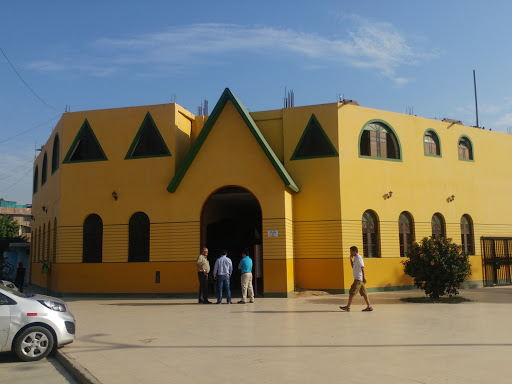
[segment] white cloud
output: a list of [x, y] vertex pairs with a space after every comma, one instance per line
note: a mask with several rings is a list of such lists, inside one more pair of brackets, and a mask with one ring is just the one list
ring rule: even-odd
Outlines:
[[[303, 65], [315, 65], [333, 62], [367, 70], [374, 70], [391, 79], [399, 86], [409, 82], [406, 78], [396, 75], [397, 70], [402, 66], [415, 64], [420, 60], [436, 56], [431, 52], [422, 52], [415, 50], [407, 40], [406, 36], [388, 23], [366, 22], [360, 19], [352, 18], [357, 21], [355, 26], [341, 37], [328, 38], [314, 33], [306, 33], [265, 26], [247, 26], [228, 24], [207, 23], [176, 27], [164, 31], [127, 38], [103, 38], [92, 43], [89, 54], [93, 58], [69, 59], [59, 63], [45, 60], [32, 63], [30, 67], [43, 71], [57, 71], [67, 69], [84, 71], [96, 76], [107, 76], [121, 69], [134, 65], [156, 66], [163, 65], [173, 65], [179, 69], [199, 63], [220, 63], [226, 60], [223, 56], [232, 53], [247, 53], [253, 55], [267, 55], [272, 58], [278, 55], [295, 55], [307, 60]], [[75, 64], [87, 62], [87, 66]]]
[[493, 127], [496, 127], [497, 130], [501, 130], [504, 131], [508, 128], [512, 128], [512, 112], [508, 112], [501, 116], [493, 123]]

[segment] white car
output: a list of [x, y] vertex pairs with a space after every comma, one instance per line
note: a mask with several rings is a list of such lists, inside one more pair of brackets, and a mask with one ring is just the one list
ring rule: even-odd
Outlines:
[[19, 289], [14, 285], [15, 284], [11, 282], [6, 280], [0, 280], [0, 284], [1, 284], [9, 288], [13, 289], [17, 291], [19, 291]]
[[54, 349], [73, 342], [75, 338], [75, 319], [64, 301], [54, 297], [39, 295], [25, 294], [0, 284], [0, 352], [7, 351], [13, 351], [22, 361], [36, 361], [45, 357]]

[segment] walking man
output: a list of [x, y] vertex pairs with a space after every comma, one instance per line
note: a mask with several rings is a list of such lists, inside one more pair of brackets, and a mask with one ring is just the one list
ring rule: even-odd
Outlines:
[[242, 254], [242, 258], [240, 262], [238, 267], [241, 271], [241, 277], [242, 299], [237, 303], [242, 304], [246, 304], [247, 294], [248, 292], [249, 302], [254, 304], [254, 295], [252, 281], [252, 269], [253, 263], [251, 259], [248, 254], [248, 250], [244, 250]]
[[218, 283], [218, 293], [217, 300], [216, 304], [221, 304], [222, 300], [223, 290], [224, 286], [226, 289], [226, 293], [227, 303], [231, 305], [230, 278], [232, 274], [232, 261], [227, 257], [227, 253], [225, 250], [221, 250], [221, 256], [216, 261], [214, 267], [214, 279], [216, 279]]
[[350, 307], [354, 298], [359, 290], [361, 297], [362, 295], [368, 307], [362, 310], [368, 312], [373, 311], [366, 291], [365, 284], [366, 282], [363, 258], [358, 254], [358, 248], [353, 245], [350, 249], [350, 260], [353, 270], [354, 281], [349, 291], [349, 297], [348, 302], [346, 306], [342, 306], [339, 308], [345, 311], [350, 311]]
[[202, 252], [199, 256], [197, 260], [197, 270], [199, 282], [199, 294], [198, 303], [208, 304], [212, 304], [208, 299], [208, 274], [210, 270], [210, 265], [207, 259], [208, 253], [208, 248], [203, 248]]

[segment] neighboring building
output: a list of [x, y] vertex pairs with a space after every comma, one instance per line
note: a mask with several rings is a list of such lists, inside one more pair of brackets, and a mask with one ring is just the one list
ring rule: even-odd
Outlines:
[[48, 261], [50, 274], [40, 273], [41, 268], [32, 268], [32, 282], [57, 293], [197, 293], [196, 260], [202, 246], [210, 248], [210, 264], [224, 247], [236, 265], [244, 248], [249, 247], [255, 263], [256, 289], [261, 294], [283, 296], [297, 288], [347, 291], [353, 281], [348, 248], [355, 244], [365, 258], [369, 290], [410, 289], [413, 281], [403, 273], [403, 257], [412, 242], [431, 235], [451, 237], [469, 253], [472, 270], [468, 285], [481, 287], [483, 282], [511, 283], [482, 256], [501, 252], [500, 241], [512, 235], [512, 210], [509, 201], [512, 179], [503, 165], [512, 162], [512, 136], [465, 126], [455, 121], [440, 121], [362, 107], [351, 101], [249, 113], [227, 88], [209, 117], [195, 115], [176, 104], [64, 113], [34, 164], [33, 202], [34, 222], [31, 262]]
[[13, 201], [8, 201], [0, 197], [0, 215], [4, 214], [9, 215], [12, 219], [18, 223], [19, 227], [19, 231], [18, 235], [24, 238], [27, 242], [31, 242], [31, 222], [32, 218], [31, 211], [31, 205], [27, 204], [25, 205], [20, 205]]

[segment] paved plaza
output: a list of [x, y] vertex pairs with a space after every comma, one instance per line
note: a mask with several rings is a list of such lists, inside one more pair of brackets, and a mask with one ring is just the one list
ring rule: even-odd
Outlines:
[[113, 383], [283, 383], [463, 383], [510, 382], [510, 373], [507, 368], [512, 352], [512, 288], [508, 287], [461, 290], [462, 296], [474, 301], [457, 304], [403, 303], [399, 298], [423, 296], [420, 291], [383, 292], [370, 294], [374, 312], [360, 312], [365, 306], [362, 297], [355, 297], [351, 312], [342, 312], [338, 307], [346, 303], [348, 295], [332, 295], [321, 292], [307, 292], [292, 298], [259, 298], [254, 304], [202, 305], [191, 299], [66, 299], [77, 320], [77, 340], [58, 352], [80, 369], [85, 370], [90, 382]]

